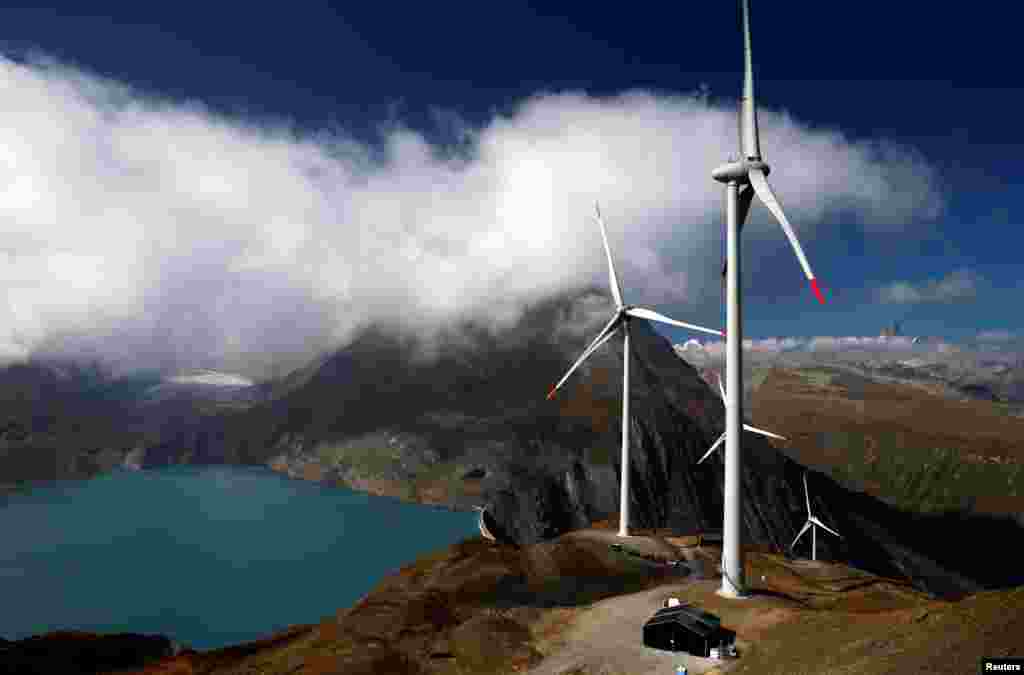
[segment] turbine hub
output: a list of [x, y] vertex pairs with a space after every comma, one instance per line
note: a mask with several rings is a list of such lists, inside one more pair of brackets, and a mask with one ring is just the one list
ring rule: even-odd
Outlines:
[[766, 176], [770, 173], [770, 168], [768, 164], [759, 158], [748, 158], [745, 163], [748, 170], [760, 169]]
[[749, 182], [748, 173], [751, 169], [759, 169], [766, 175], [770, 172], [770, 168], [768, 164], [759, 159], [749, 159], [745, 160], [730, 161], [716, 168], [712, 172], [712, 176], [715, 180], [725, 183], [735, 182], [742, 184]]

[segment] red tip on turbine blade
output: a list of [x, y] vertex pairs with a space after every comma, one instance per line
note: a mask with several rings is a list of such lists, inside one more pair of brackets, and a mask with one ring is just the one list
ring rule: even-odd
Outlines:
[[810, 283], [811, 287], [818, 299], [821, 304], [825, 304], [825, 300], [823, 295], [820, 289], [816, 278], [811, 278]]
[[556, 388], [552, 388], [547, 396], [547, 400], [549, 400], [553, 399], [556, 393]]

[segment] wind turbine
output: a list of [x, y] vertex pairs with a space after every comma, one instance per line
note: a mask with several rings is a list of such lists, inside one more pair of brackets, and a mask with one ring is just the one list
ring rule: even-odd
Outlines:
[[[765, 436], [782, 440], [787, 440], [786, 438], [768, 431], [760, 429], [744, 423], [743, 427], [745, 430], [760, 434]], [[725, 440], [727, 432], [724, 431], [706, 453], [698, 460], [697, 464], [701, 463]], [[728, 405], [728, 400], [721, 377], [719, 375], [718, 382], [723, 401]]]
[[621, 446], [620, 517], [619, 536], [628, 536], [629, 513], [629, 478], [630, 474], [629, 449], [629, 430], [630, 426], [629, 403], [629, 370], [630, 352], [629, 321], [634, 318], [652, 320], [671, 325], [720, 336], [723, 332], [682, 322], [668, 317], [649, 309], [624, 304], [609, 245], [605, 226], [600, 210], [599, 205], [595, 204], [595, 219], [600, 229], [607, 260], [611, 290], [616, 306], [615, 313], [593, 341], [549, 393], [547, 399], [553, 398], [558, 390], [584, 361], [621, 329], [624, 341], [623, 364], [623, 404]]
[[816, 538], [817, 528], [820, 527], [838, 537], [842, 540], [842, 536], [836, 531], [825, 525], [813, 515], [810, 505], [807, 483], [807, 473], [805, 470], [803, 479], [805, 490], [805, 496], [808, 514], [808, 518], [803, 527], [799, 532], [790, 547], [792, 550], [799, 539], [810, 528], [812, 532], [812, 560], [816, 560]]
[[726, 360], [731, 396], [727, 405], [723, 534], [723, 580], [719, 595], [732, 598], [746, 597], [741, 533], [742, 505], [741, 483], [742, 367], [742, 328], [740, 278], [741, 265], [740, 232], [755, 193], [778, 221], [790, 242], [818, 300], [824, 304], [824, 298], [798, 240], [766, 178], [770, 168], [761, 158], [758, 135], [751, 50], [749, 0], [739, 0], [744, 52], [744, 71], [743, 94], [739, 112], [742, 159], [727, 162], [713, 170], [712, 177], [726, 186], [727, 244], [726, 281], [727, 313], [727, 347]]

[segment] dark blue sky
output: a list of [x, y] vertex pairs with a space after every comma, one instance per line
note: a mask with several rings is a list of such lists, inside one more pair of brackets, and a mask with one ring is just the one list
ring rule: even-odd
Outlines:
[[[668, 10], [660, 3], [545, 3], [542, 10], [518, 3], [341, 3], [243, 4], [206, 2], [108, 4], [100, 11], [82, 9], [78, 3], [2, 10], [4, 51], [39, 50], [62, 61], [176, 100], [194, 99], [234, 115], [288, 119], [307, 129], [340, 128], [365, 138], [393, 112], [431, 135], [429, 110], [438, 105], [479, 123], [534, 92], [571, 89], [606, 95], [633, 88], [688, 93], [707, 83], [713, 99], [734, 99], [739, 92], [741, 59], [734, 2], [677, 3], [681, 9]], [[875, 243], [837, 222], [831, 242], [820, 236], [810, 254], [833, 302], [820, 310], [805, 286], [773, 303], [750, 303], [747, 308], [747, 335], [875, 334], [882, 324], [903, 318], [906, 331], [960, 338], [984, 330], [1024, 331], [1020, 302], [1021, 209], [1016, 198], [1023, 182], [1016, 161], [1024, 143], [1019, 119], [1024, 106], [1015, 31], [1020, 17], [1005, 5], [982, 12], [979, 6], [865, 1], [841, 4], [761, 1], [753, 5], [753, 45], [760, 107], [787, 110], [805, 124], [840, 129], [852, 139], [885, 138], [915, 146], [939, 172], [949, 208], [929, 236]], [[865, 288], [900, 281], [918, 285], [960, 269], [976, 274], [976, 295], [953, 302], [879, 304], [871, 302]]]

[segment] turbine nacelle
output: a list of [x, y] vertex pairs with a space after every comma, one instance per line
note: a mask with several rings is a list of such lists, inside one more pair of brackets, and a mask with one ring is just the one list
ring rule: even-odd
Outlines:
[[752, 170], [760, 170], [765, 175], [770, 174], [770, 168], [768, 164], [761, 159], [749, 160], [733, 160], [721, 165], [713, 170], [711, 176], [717, 181], [725, 183], [735, 182], [742, 184], [749, 182], [749, 172]]

